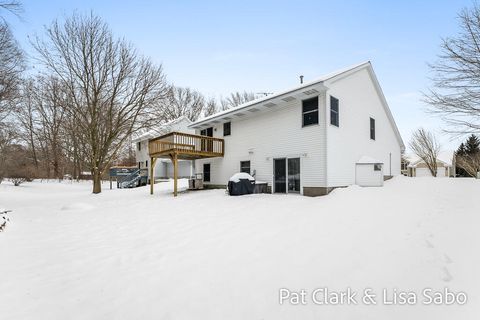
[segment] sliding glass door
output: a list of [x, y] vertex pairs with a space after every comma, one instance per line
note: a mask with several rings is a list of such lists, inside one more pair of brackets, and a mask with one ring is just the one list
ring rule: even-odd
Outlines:
[[281, 158], [279, 159], [274, 159], [274, 193], [300, 193], [300, 158]]
[[275, 159], [274, 162], [274, 192], [277, 193], [286, 193], [286, 159], [284, 158], [282, 159]]
[[300, 158], [289, 158], [288, 161], [288, 192], [300, 192]]

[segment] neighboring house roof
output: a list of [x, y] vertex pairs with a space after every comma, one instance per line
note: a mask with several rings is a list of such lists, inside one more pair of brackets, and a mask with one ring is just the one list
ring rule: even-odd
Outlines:
[[[447, 151], [443, 151], [438, 154], [437, 160], [442, 163], [446, 166], [453, 166], [454, 151], [448, 150]], [[416, 155], [412, 154], [409, 155], [406, 155], [405, 158], [410, 162], [408, 166], [409, 167], [416, 167], [419, 163], [423, 163], [425, 162]]]
[[357, 162], [357, 164], [383, 164], [383, 161], [378, 160], [368, 156], [362, 156]]
[[181, 117], [163, 124], [162, 124], [156, 128], [151, 130], [147, 132], [142, 133], [133, 138], [132, 141], [134, 143], [142, 141], [151, 139], [167, 133], [172, 132], [171, 127], [183, 121], [186, 121], [189, 125], [193, 122], [190, 120], [185, 116], [181, 116]]
[[287, 90], [248, 102], [233, 108], [219, 112], [210, 116], [199, 120], [191, 124], [190, 128], [199, 129], [224, 121], [229, 121], [235, 116], [241, 117], [249, 113], [253, 113], [261, 110], [274, 110], [278, 103], [287, 102], [297, 98], [307, 98], [309, 95], [317, 93], [323, 90], [327, 90], [329, 83], [339, 80], [362, 69], [366, 68], [369, 72], [388, 118], [389, 119], [398, 141], [403, 151], [405, 146], [382, 91], [374, 72], [370, 61], [366, 61], [355, 65], [323, 76], [314, 80], [294, 87]]

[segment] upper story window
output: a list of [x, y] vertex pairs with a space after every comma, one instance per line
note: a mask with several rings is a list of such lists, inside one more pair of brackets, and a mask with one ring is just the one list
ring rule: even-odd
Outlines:
[[319, 122], [318, 97], [318, 96], [316, 97], [311, 99], [305, 100], [302, 101], [302, 113], [303, 121], [302, 126], [306, 126], [316, 124], [320, 123]]
[[228, 136], [231, 135], [231, 122], [227, 122], [223, 124], [223, 134], [224, 136]]
[[375, 140], [375, 119], [371, 118], [370, 119], [370, 139]]
[[213, 127], [211, 127], [201, 130], [200, 135], [206, 136], [213, 137]]
[[251, 170], [251, 168], [250, 161], [241, 161], [240, 164], [240, 172], [242, 172], [250, 174]]
[[339, 127], [339, 100], [336, 98], [332, 96], [330, 96], [330, 121], [331, 125], [333, 125]]
[[138, 142], [137, 144], [137, 148], [140, 152], [141, 148], [141, 142]]

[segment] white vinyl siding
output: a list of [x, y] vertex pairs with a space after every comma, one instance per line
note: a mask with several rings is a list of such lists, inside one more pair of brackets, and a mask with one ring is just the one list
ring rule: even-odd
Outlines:
[[[239, 171], [239, 161], [250, 161], [252, 173], [256, 172], [256, 180], [268, 182], [271, 187], [273, 180], [273, 158], [300, 158], [301, 166], [301, 187], [325, 187], [325, 175], [326, 171], [325, 162], [325, 94], [320, 92], [319, 101], [319, 124], [306, 127], [302, 127], [302, 103], [302, 99], [297, 99], [277, 105], [274, 110], [256, 113], [255, 117], [234, 119], [231, 124], [233, 134], [225, 140], [225, 158], [217, 158], [197, 160], [196, 170], [201, 171], [203, 162], [211, 162], [211, 180], [209, 184], [226, 185], [230, 176]], [[224, 124], [218, 124], [214, 133], [214, 137], [222, 138], [220, 127]]]
[[[351, 185], [355, 183], [355, 172], [356, 162], [363, 156], [368, 156], [383, 162], [383, 175], [400, 175], [400, 146], [393, 127], [388, 118], [378, 93], [372, 81], [369, 71], [364, 68], [350, 75], [327, 85], [330, 88], [327, 93], [341, 100], [342, 119], [340, 129], [333, 126], [327, 126], [327, 163], [328, 171], [327, 182], [330, 187]], [[376, 140], [370, 140], [370, 117], [375, 119]], [[390, 153], [391, 155], [391, 169], [390, 166]]]

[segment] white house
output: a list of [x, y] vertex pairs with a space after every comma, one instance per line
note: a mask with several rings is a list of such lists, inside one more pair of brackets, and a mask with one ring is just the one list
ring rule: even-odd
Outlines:
[[195, 160], [196, 172], [203, 173], [204, 185], [214, 187], [225, 186], [230, 176], [237, 172], [247, 172], [253, 175], [257, 181], [267, 182], [272, 193], [298, 193], [309, 196], [324, 195], [334, 188], [357, 184], [368, 186], [382, 185], [384, 177], [399, 175], [401, 168], [401, 154], [404, 149], [404, 145], [370, 62], [365, 62], [300, 85], [288, 90], [246, 103], [235, 108], [218, 113], [191, 124], [189, 128], [194, 129], [197, 134], [224, 139], [224, 156]]
[[[148, 148], [148, 141], [153, 138], [164, 135], [171, 132], [181, 132], [194, 134], [195, 130], [187, 127], [193, 123], [186, 117], [182, 116], [182, 117], [162, 125], [152, 130], [138, 136], [131, 141], [136, 144], [135, 145], [137, 166], [141, 169], [149, 169], [150, 165], [149, 160], [150, 160]], [[155, 163], [155, 178], [160, 179], [173, 178], [173, 166], [170, 160], [166, 159], [161, 159]], [[179, 161], [179, 172], [178, 177], [183, 178], [191, 177], [194, 173], [193, 162], [188, 160]]]
[[[437, 158], [437, 177], [455, 177], [454, 152], [452, 151], [443, 151], [445, 152], [440, 152]], [[407, 166], [407, 175], [411, 177], [433, 177], [425, 162], [421, 159], [414, 155], [412, 155], [408, 157], [409, 164]]]

